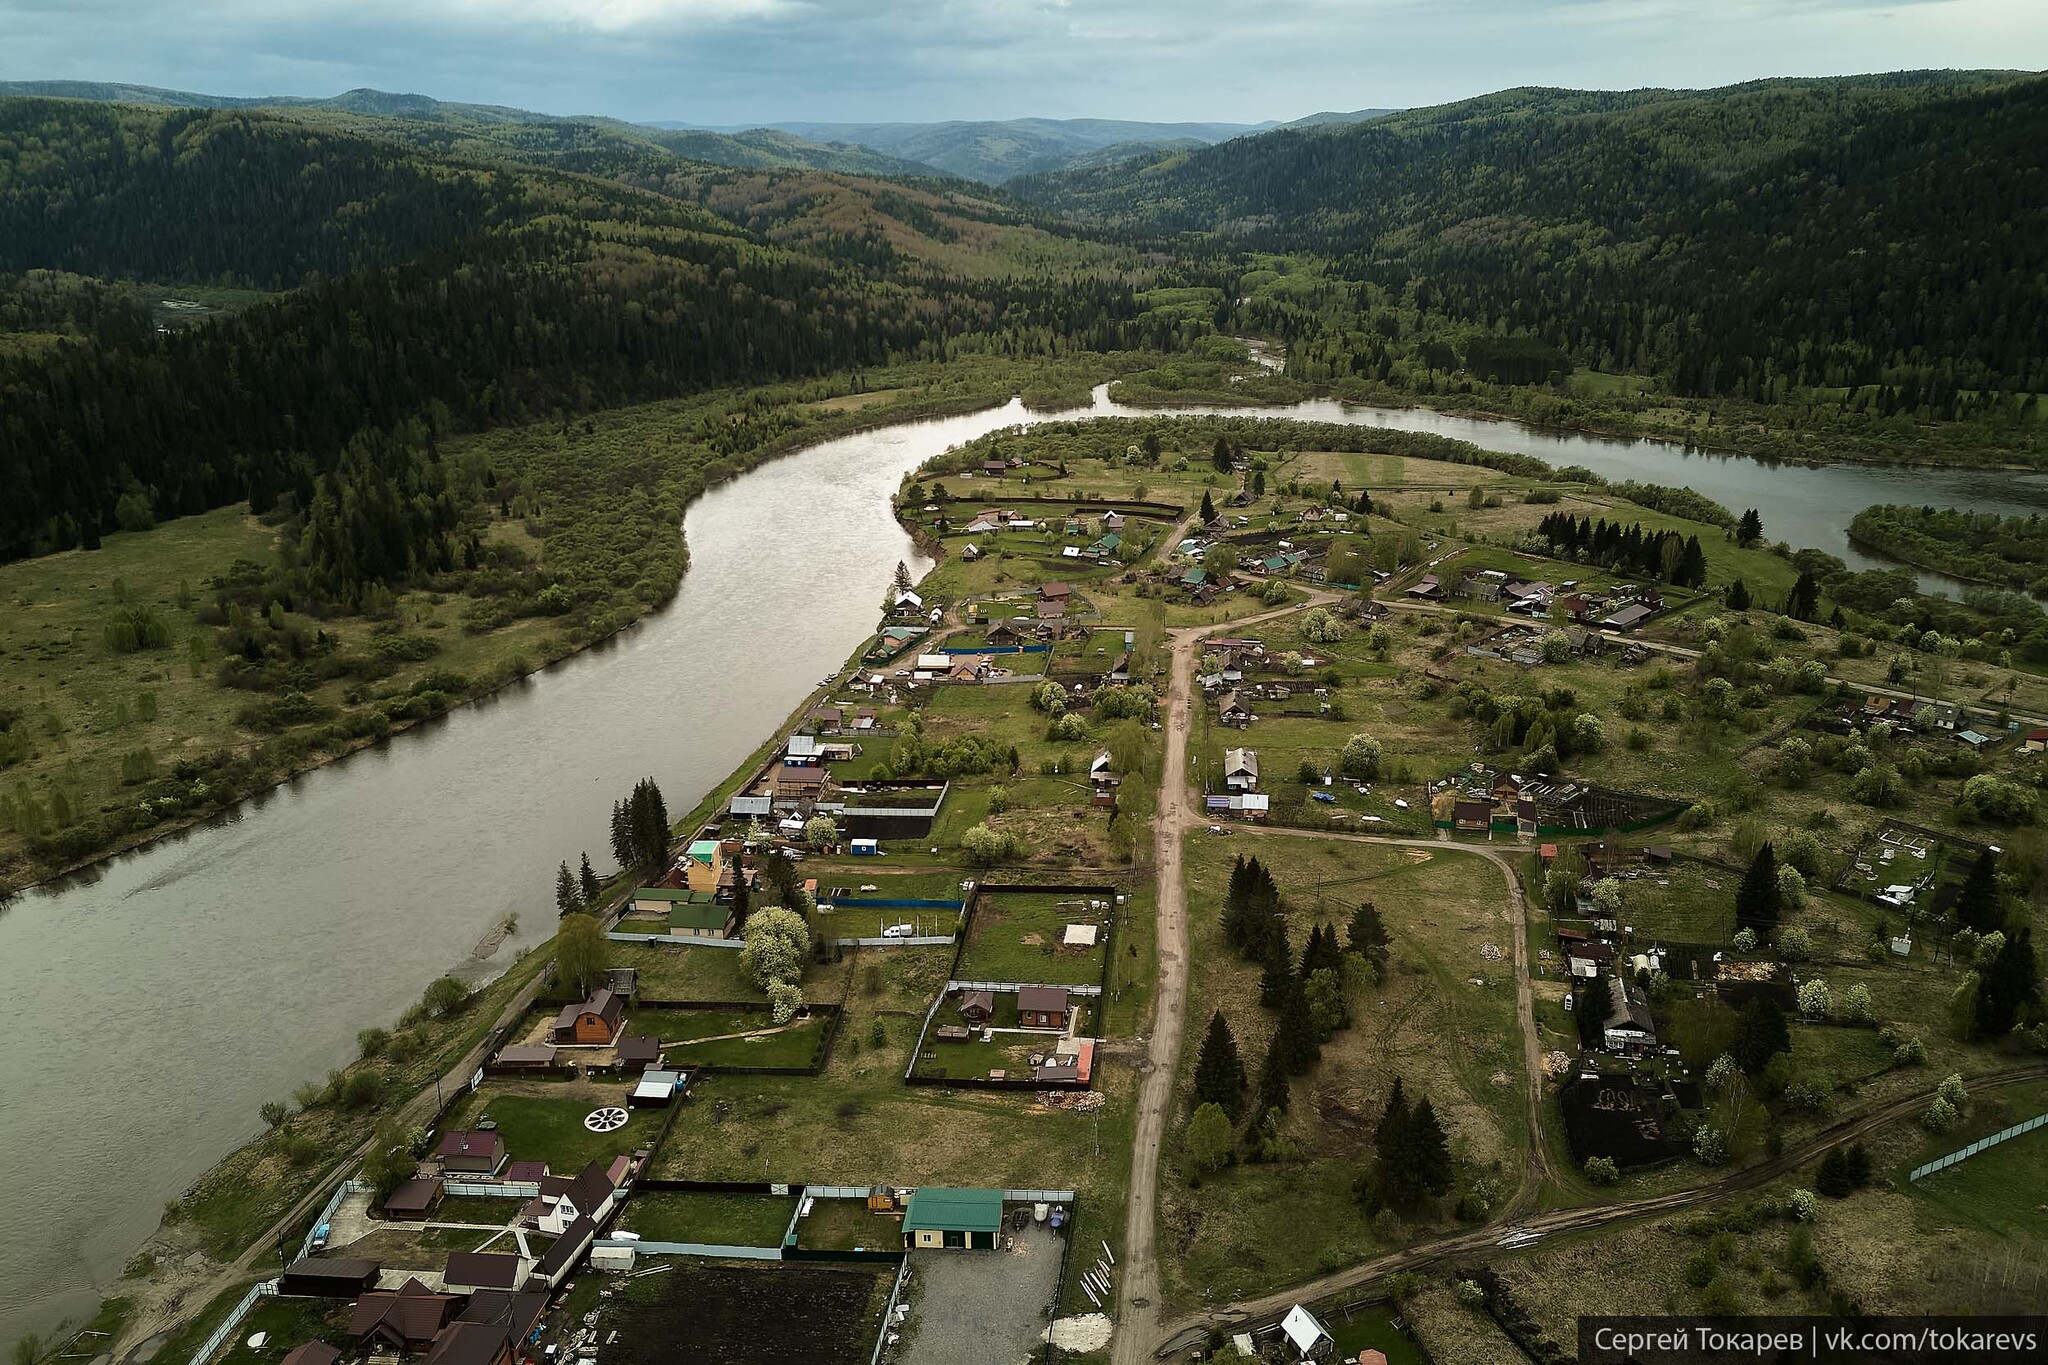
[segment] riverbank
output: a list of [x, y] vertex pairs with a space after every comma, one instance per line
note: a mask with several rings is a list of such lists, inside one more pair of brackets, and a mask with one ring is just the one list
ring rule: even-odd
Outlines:
[[[670, 544], [634, 547], [630, 592], [561, 616], [526, 616], [477, 630], [477, 608], [492, 601], [495, 584], [453, 593], [428, 584], [394, 603], [400, 638], [422, 647], [397, 656], [372, 690], [344, 675], [307, 691], [322, 718], [256, 739], [243, 723], [253, 695], [216, 684], [204, 585], [239, 560], [274, 560], [277, 529], [232, 508], [137, 533], [110, 536], [101, 552], [75, 551], [0, 568], [0, 596], [49, 608], [21, 615], [18, 638], [0, 640], [0, 680], [42, 700], [17, 723], [42, 731], [10, 760], [13, 791], [0, 796], [0, 901], [228, 816], [253, 798], [492, 696], [614, 639], [672, 599], [689, 565], [680, 530]], [[660, 456], [658, 468], [627, 469], [629, 455], [601, 463], [641, 482], [641, 497], [682, 507], [763, 464], [824, 441], [911, 421], [985, 410], [1018, 397], [1038, 411], [1079, 405], [1100, 379], [1148, 362], [1145, 356], [1090, 355], [1033, 364], [970, 356], [946, 365], [912, 365], [760, 390], [732, 391], [590, 415], [583, 422], [583, 445], [604, 447], [620, 437]], [[571, 437], [549, 424], [457, 438], [448, 442], [450, 461], [486, 460], [495, 478], [523, 477], [549, 518], [538, 554], [549, 565], [557, 545], [584, 535], [582, 522], [558, 512], [574, 495], [535, 477], [536, 464]], [[105, 622], [131, 608], [152, 611], [165, 627], [164, 648], [125, 653], [101, 643]], [[382, 649], [379, 621], [349, 618], [308, 622], [340, 651]], [[676, 442], [677, 428], [699, 435], [738, 423], [772, 432], [750, 448], [721, 454], [707, 441]], [[531, 540], [532, 518], [501, 517], [488, 535], [518, 545]], [[162, 660], [190, 644], [183, 665]], [[0, 738], [12, 737], [0, 713]]]
[[[1568, 381], [1566, 394], [1544, 387], [1493, 386], [1499, 393], [1459, 392], [1424, 393], [1358, 377], [1312, 383], [1290, 377], [1255, 358], [1239, 366], [1213, 362], [1214, 378], [1182, 361], [1172, 367], [1177, 382], [1192, 368], [1199, 383], [1189, 388], [1155, 386], [1146, 371], [1117, 382], [1116, 401], [1135, 407], [1167, 407], [1192, 401], [1244, 408], [1324, 398], [1365, 406], [1426, 411], [1456, 418], [1517, 425], [1548, 433], [1667, 443], [1690, 454], [1737, 457], [1804, 468], [1843, 464], [1906, 470], [1961, 469], [2037, 473], [2048, 466], [2042, 431], [2016, 430], [2003, 437], [1983, 426], [1912, 422], [1878, 436], [1848, 430], [1799, 426], [1790, 413], [1776, 421], [1754, 406], [1646, 395], [1602, 400], [1569, 388], [1613, 378], [1583, 373]], [[1926, 451], [1937, 442], [1946, 445], [1944, 458], [1929, 459]]]
[[2043, 557], [2048, 548], [2039, 517], [2004, 517], [1935, 506], [1886, 504], [1867, 507], [1856, 513], [1847, 529], [1851, 540], [1887, 557], [1963, 581], [1988, 587], [2038, 595], [2048, 584], [2048, 564]]

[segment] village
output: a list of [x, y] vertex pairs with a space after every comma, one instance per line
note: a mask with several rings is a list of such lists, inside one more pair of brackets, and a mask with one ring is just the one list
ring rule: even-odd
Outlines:
[[[906, 478], [897, 513], [939, 567], [887, 585], [874, 633], [748, 764], [672, 827], [662, 859], [569, 913], [535, 997], [492, 1030], [474, 1073], [400, 1149], [364, 1163], [195, 1355], [191, 1365], [331, 1365], [358, 1358], [455, 1365], [1188, 1359], [1393, 1362], [1543, 1358], [1580, 1313], [1642, 1296], [1672, 1311], [1907, 1305], [1906, 1277], [1928, 1275], [1961, 1305], [1971, 1267], [2002, 1254], [2002, 1234], [1953, 1219], [1962, 1175], [1905, 1176], [2040, 1110], [2024, 995], [1985, 1005], [2030, 927], [2018, 877], [2040, 848], [2025, 820], [2000, 823], [1983, 782], [2033, 783], [2048, 730], [1952, 672], [1919, 695], [1837, 645], [1844, 630], [1728, 606], [1732, 584], [1786, 582], [1785, 565], [1714, 526], [1478, 467], [1354, 451], [1242, 450], [1208, 433], [1158, 452], [1077, 426], [985, 437]], [[1680, 583], [1539, 544], [1535, 527], [1573, 512], [1652, 526]], [[1614, 1222], [1635, 1269], [1590, 1276], [1610, 1215], [1676, 1197], [1704, 1223]], [[1858, 1257], [1901, 1217], [1930, 1229], [1929, 1247], [1895, 1272]], [[1824, 1172], [1848, 1120], [1881, 1112], [1849, 1186]]]

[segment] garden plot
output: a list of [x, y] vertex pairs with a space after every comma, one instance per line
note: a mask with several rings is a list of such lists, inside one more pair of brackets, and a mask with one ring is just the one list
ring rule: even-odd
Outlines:
[[961, 980], [1039, 983], [1055, 985], [1096, 985], [1101, 981], [1117, 892], [1108, 887], [1074, 894], [1014, 892], [986, 893], [975, 908], [957, 974]]
[[804, 1014], [778, 1025], [768, 1011], [642, 1007], [632, 1012], [632, 1032], [657, 1037], [664, 1042], [664, 1056], [670, 1067], [772, 1067], [800, 1070], [813, 1065], [824, 1046], [832, 1022], [827, 1014]]
[[717, 1246], [780, 1247], [798, 1202], [791, 1196], [688, 1190], [651, 1190], [634, 1193], [620, 1217], [618, 1225], [647, 1241], [689, 1243]]
[[602, 1309], [596, 1331], [611, 1365], [858, 1365], [869, 1360], [893, 1280], [893, 1267], [821, 1267], [782, 1263], [730, 1263], [682, 1261], [666, 1272], [626, 1282]]
[[1980, 849], [1963, 841], [1946, 839], [1889, 822], [1880, 825], [1849, 860], [1836, 884], [1837, 889], [1902, 909], [1908, 906], [1923, 913], [1938, 913], [1952, 903]]
[[599, 1109], [624, 1108], [631, 1083], [622, 1080], [536, 1081], [491, 1079], [457, 1104], [442, 1127], [443, 1131], [474, 1128], [485, 1121], [494, 1124], [503, 1137], [510, 1161], [544, 1161], [555, 1174], [573, 1176], [593, 1160], [608, 1162], [652, 1141], [661, 1121], [659, 1111], [628, 1109], [625, 1125], [600, 1132], [586, 1126], [586, 1118]]

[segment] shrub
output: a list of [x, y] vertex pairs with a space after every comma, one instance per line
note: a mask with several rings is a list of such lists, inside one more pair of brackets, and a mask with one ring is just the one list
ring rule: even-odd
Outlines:
[[1937, 1091], [1938, 1098], [1945, 1100], [1960, 1112], [1968, 1100], [1962, 1076], [1957, 1073], [1950, 1073], [1940, 1082]]
[[1831, 996], [1826, 981], [1822, 978], [1813, 978], [1801, 984], [1798, 993], [1798, 1006], [1803, 1018], [1818, 1021], [1828, 1017], [1831, 1010]]
[[1715, 1128], [1702, 1124], [1695, 1132], [1693, 1146], [1695, 1156], [1702, 1165], [1713, 1167], [1724, 1163], [1729, 1157], [1728, 1145], [1725, 1137]]
[[1811, 956], [1812, 947], [1810, 934], [1803, 928], [1791, 927], [1780, 930], [1776, 938], [1776, 946], [1780, 955], [1788, 961], [1801, 961]]
[[281, 1126], [289, 1115], [289, 1109], [285, 1103], [277, 1101], [267, 1101], [261, 1105], [259, 1112], [267, 1127], [274, 1128]]
[[1345, 776], [1368, 781], [1379, 777], [1383, 749], [1378, 740], [1367, 734], [1359, 733], [1351, 736], [1346, 740], [1339, 754], [1339, 767]]
[[423, 995], [420, 1006], [427, 1017], [438, 1018], [459, 1012], [471, 999], [471, 987], [453, 976], [442, 976], [431, 983]]
[[765, 987], [771, 1008], [771, 1016], [774, 1023], [780, 1025], [789, 1022], [804, 1003], [802, 991], [798, 986], [786, 981], [775, 981]]
[[388, 1030], [380, 1027], [369, 1027], [358, 1032], [357, 1039], [358, 1052], [364, 1058], [375, 1058], [385, 1051], [390, 1041], [391, 1036]]
[[1945, 1097], [1937, 1096], [1922, 1117], [1921, 1124], [1931, 1133], [1944, 1133], [1954, 1128], [1961, 1118], [1957, 1107]]
[[1584, 1173], [1589, 1182], [1597, 1186], [1611, 1186], [1618, 1182], [1620, 1174], [1615, 1161], [1610, 1157], [1589, 1157], [1584, 1166]]
[[1807, 1189], [1794, 1189], [1787, 1199], [1787, 1213], [1795, 1222], [1809, 1223], [1816, 1220], [1818, 1213], [1818, 1201], [1814, 1192]]
[[1840, 1018], [1846, 1022], [1864, 1024], [1870, 1023], [1874, 1015], [1869, 989], [1860, 983], [1849, 987], [1842, 996], [1838, 1012]]
[[1483, 1289], [1475, 1280], [1463, 1279], [1458, 1282], [1456, 1293], [1459, 1302], [1468, 1308], [1479, 1309], [1484, 1307], [1487, 1298]]

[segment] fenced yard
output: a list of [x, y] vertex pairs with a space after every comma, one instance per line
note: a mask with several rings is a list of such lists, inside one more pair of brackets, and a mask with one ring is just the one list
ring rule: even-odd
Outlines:
[[[1077, 893], [1036, 893], [1013, 891], [983, 894], [974, 908], [957, 976], [963, 980], [1011, 981], [1074, 986], [1101, 983], [1116, 893], [1111, 887]], [[1067, 946], [1064, 942], [1069, 925], [1095, 926], [1097, 939], [1091, 947]]]

